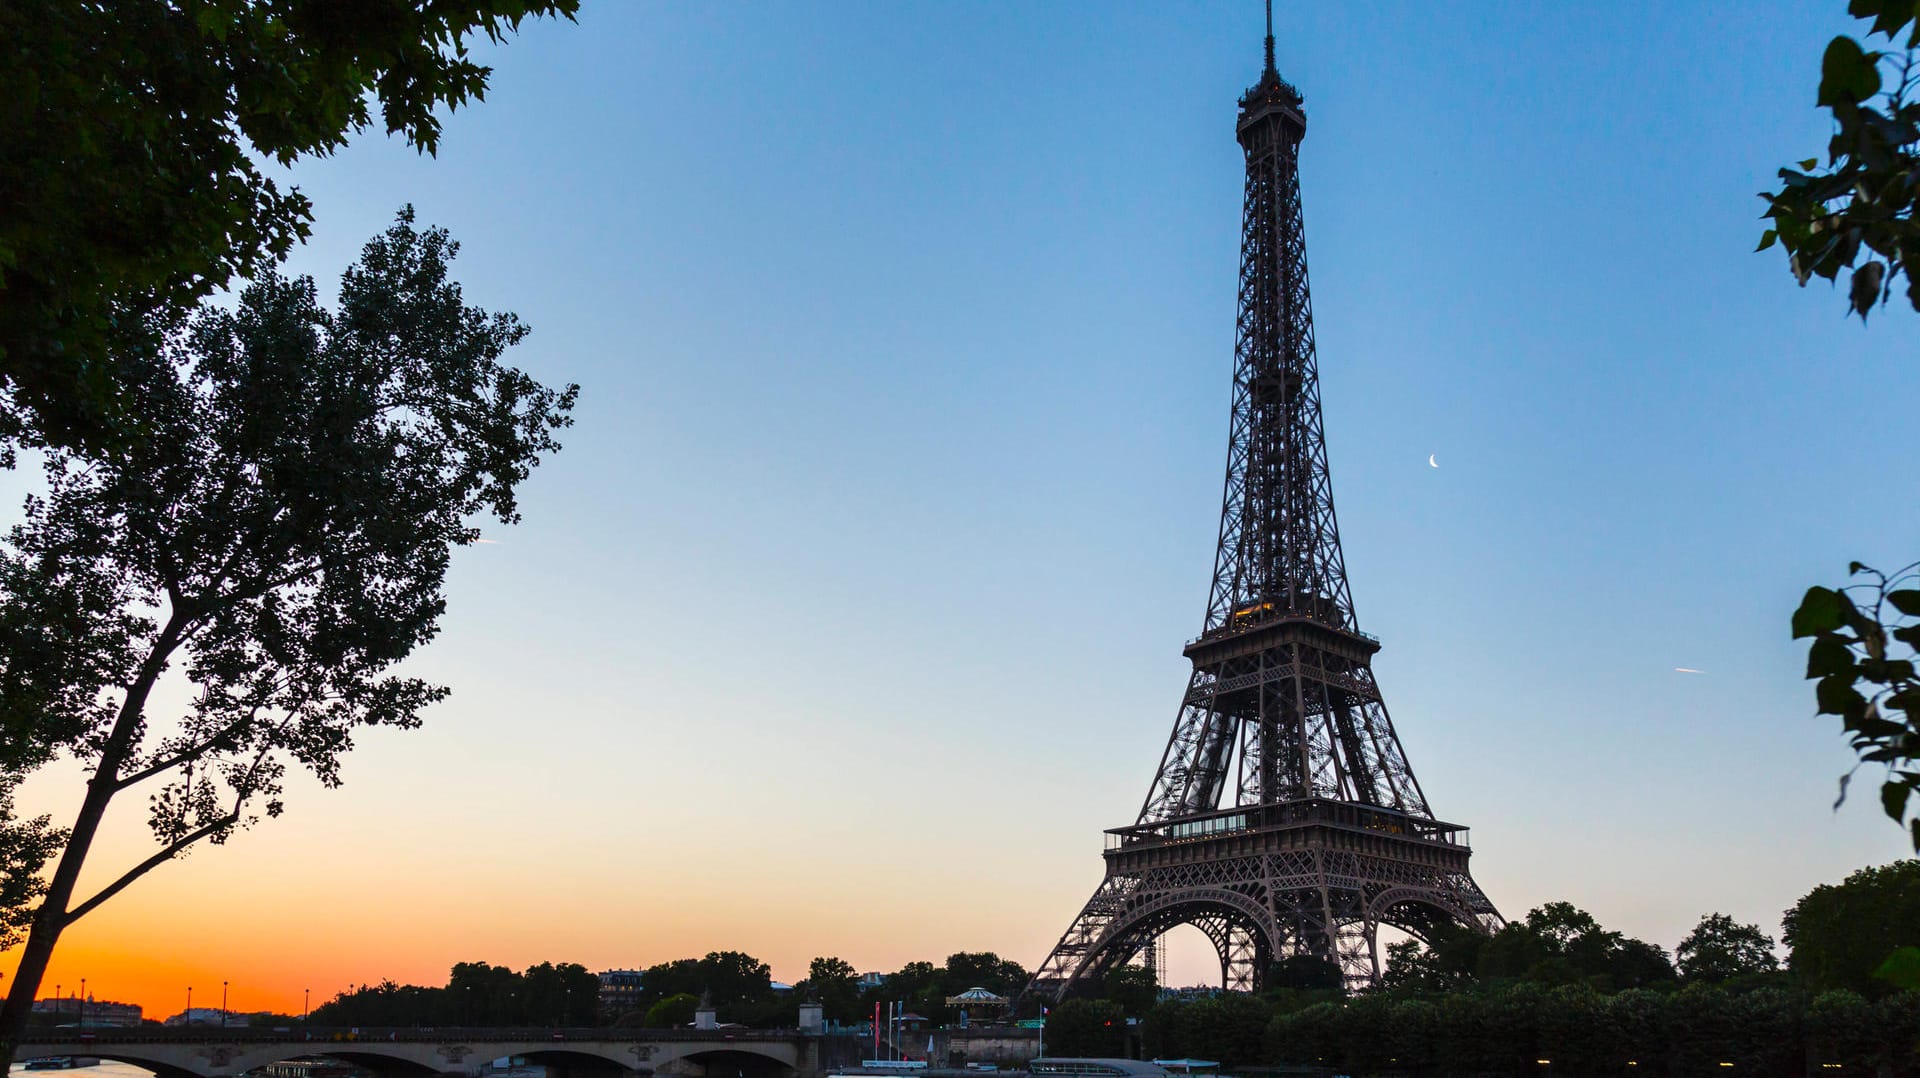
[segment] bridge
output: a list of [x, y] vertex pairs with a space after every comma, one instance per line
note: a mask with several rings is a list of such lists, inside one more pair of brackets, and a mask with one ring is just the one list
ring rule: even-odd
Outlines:
[[370, 1070], [383, 1078], [476, 1078], [491, 1069], [492, 1061], [507, 1057], [550, 1068], [558, 1078], [818, 1078], [825, 1073], [822, 1036], [816, 1033], [722, 1029], [378, 1029], [364, 1028], [280, 1031], [202, 1029], [50, 1030], [30, 1032], [15, 1054], [15, 1062], [44, 1057], [77, 1056], [124, 1062], [152, 1070], [162, 1078], [228, 1078], [293, 1059], [333, 1060]]

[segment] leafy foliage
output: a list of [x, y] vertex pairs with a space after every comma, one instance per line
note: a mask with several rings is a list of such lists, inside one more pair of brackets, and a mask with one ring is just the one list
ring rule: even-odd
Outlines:
[[[339, 761], [364, 726], [413, 727], [447, 689], [389, 671], [436, 634], [451, 549], [477, 539], [476, 516], [518, 520], [517, 489], [568, 422], [576, 391], [548, 389], [500, 359], [528, 330], [512, 316], [467, 307], [447, 270], [458, 248], [443, 230], [417, 230], [409, 209], [342, 276], [337, 313], [320, 307], [312, 280], [262, 273], [236, 304], [163, 327], [160, 350], [139, 357], [131, 392], [153, 436], [108, 457], [49, 450], [44, 493], [28, 498], [22, 520], [0, 543], [0, 736], [5, 768], [15, 772], [66, 754], [93, 775], [41, 902], [6, 1006], [9, 1024], [25, 1012], [54, 942], [65, 928], [168, 859], [283, 811], [281, 788], [289, 767], [303, 768], [329, 787], [340, 784]], [[100, 820], [117, 796], [148, 790], [148, 819], [159, 848], [82, 901], [74, 890]], [[153, 688], [169, 670], [192, 689], [181, 713], [153, 714]]]
[[1815, 997], [1807, 1009], [1804, 1020], [1811, 1057], [1825, 1063], [1838, 1063], [1846, 1073], [1911, 1074], [1920, 1051], [1920, 998], [1912, 994], [1888, 996], [1876, 1002], [1852, 992], [1837, 989]]
[[[0, 705], [11, 764], [31, 766], [63, 751], [92, 766], [115, 793], [161, 779], [148, 813], [154, 834], [171, 854], [204, 837], [221, 842], [261, 811], [274, 816], [287, 763], [300, 763], [331, 787], [357, 726], [417, 726], [421, 708], [444, 697], [446, 689], [383, 673], [435, 634], [450, 549], [476, 540], [475, 513], [517, 521], [516, 488], [567, 422], [575, 391], [553, 392], [498, 359], [527, 332], [515, 318], [466, 307], [446, 271], [457, 249], [443, 230], [416, 231], [409, 210], [343, 275], [337, 316], [318, 306], [313, 281], [267, 274], [243, 292], [237, 311], [208, 310], [171, 340], [166, 363], [153, 365], [138, 395], [159, 439], [101, 461], [57, 451], [47, 455], [45, 494], [28, 497], [23, 520], [0, 546]], [[148, 694], [162, 671], [179, 663], [196, 691], [186, 713], [168, 725], [147, 714]], [[34, 626], [58, 623], [58, 656]]]
[[1838, 884], [1818, 886], [1798, 901], [1783, 917], [1783, 937], [1790, 949], [1788, 967], [1812, 992], [1841, 989], [1872, 996], [1883, 995], [1894, 986], [1875, 975], [1896, 948], [1920, 946], [1920, 860], [1908, 859], [1884, 866], [1860, 869]]
[[1127, 1028], [1124, 1012], [1118, 1004], [1105, 999], [1072, 999], [1053, 1006], [1046, 1020], [1047, 1055], [1058, 1057], [1085, 1057], [1110, 1058], [1126, 1056]]
[[698, 959], [681, 959], [654, 965], [643, 972], [640, 1002], [644, 1007], [670, 996], [683, 994], [710, 999], [724, 1020], [738, 1020], [746, 1016], [742, 1011], [772, 1002], [771, 969], [767, 964], [741, 951], [713, 951]]
[[0, 303], [0, 437], [35, 436], [65, 446], [124, 446], [145, 418], [127, 355], [161, 311], [185, 309], [233, 280], [261, 273], [307, 235], [312, 210], [304, 194], [277, 186], [255, 163], [329, 154], [376, 120], [423, 152], [434, 153], [441, 130], [439, 110], [483, 97], [491, 70], [471, 59], [468, 43], [476, 34], [498, 43], [528, 16], [574, 16], [579, 0], [127, 0], [115, 3], [20, 0], [0, 6], [0, 38], [8, 58], [0, 66], [0, 222]]
[[1436, 929], [1427, 945], [1411, 940], [1388, 947], [1388, 967], [1382, 979], [1388, 987], [1419, 991], [1446, 991], [1477, 984], [1520, 981], [1549, 985], [1580, 984], [1603, 991], [1672, 983], [1676, 974], [1662, 947], [1603, 929], [1591, 915], [1565, 902], [1550, 902], [1529, 912], [1525, 919], [1511, 923], [1489, 938], [1450, 925]]
[[1308, 990], [1340, 988], [1344, 982], [1339, 965], [1326, 957], [1307, 955], [1290, 955], [1272, 964], [1268, 981], [1277, 987]]
[[816, 957], [810, 963], [808, 976], [802, 985], [796, 985], [796, 990], [802, 989], [822, 1006], [823, 1015], [828, 1021], [852, 1022], [862, 1018], [857, 980], [857, 972], [851, 964], [837, 957]]
[[16, 945], [30, 924], [36, 903], [46, 889], [43, 869], [65, 841], [66, 833], [52, 826], [50, 818], [44, 815], [22, 820], [15, 817], [13, 797], [17, 776], [0, 771], [0, 951]]
[[1246, 1049], [1247, 1028], [1264, 1024], [1254, 1056], [1235, 1056], [1240, 1066], [1316, 1069], [1320, 1073], [1439, 1075], [1615, 1074], [1794, 1074], [1833, 1063], [1861, 1073], [1920, 1074], [1920, 993], [1901, 992], [1874, 971], [1893, 942], [1912, 941], [1920, 925], [1920, 860], [1856, 873], [1842, 884], [1814, 889], [1786, 918], [1792, 973], [1778, 972], [1765, 934], [1717, 913], [1706, 916], [1677, 948], [1688, 983], [1676, 981], [1662, 949], [1606, 929], [1588, 913], [1566, 902], [1545, 903], [1492, 938], [1446, 929], [1392, 946], [1386, 986], [1357, 996], [1280, 994], [1268, 1001], [1233, 992], [1198, 1001], [1164, 1000], [1141, 1023], [1141, 1047], [1150, 1056], [1223, 1057]]
[[[1920, 788], [1920, 675], [1916, 674], [1916, 652], [1920, 650], [1920, 562], [1889, 576], [1855, 562], [1850, 572], [1866, 582], [1841, 589], [1810, 587], [1792, 618], [1794, 638], [1811, 638], [1806, 677], [1815, 680], [1818, 713], [1837, 715], [1861, 764], [1883, 764], [1886, 776], [1879, 791], [1882, 808], [1890, 818], [1908, 828], [1915, 851], [1920, 852], [1920, 801], [1913, 796]], [[1853, 771], [1842, 777], [1836, 809], [1845, 798]]]
[[599, 979], [578, 963], [541, 963], [518, 973], [505, 966], [493, 966], [482, 961], [455, 964], [444, 987], [401, 985], [388, 981], [343, 992], [312, 1010], [310, 1023], [322, 1026], [416, 1026], [509, 1027], [591, 1026], [596, 1024]]
[[688, 1026], [694, 1022], [699, 1004], [698, 997], [683, 992], [668, 996], [655, 1003], [644, 1014], [644, 1027], [651, 1029], [667, 1029]]
[[1770, 973], [1779, 967], [1773, 951], [1774, 941], [1756, 925], [1742, 924], [1723, 914], [1713, 913], [1703, 917], [1699, 924], [1683, 939], [1676, 949], [1680, 974], [1687, 981], [1717, 983], [1748, 975]]
[[911, 962], [886, 977], [884, 984], [868, 993], [863, 1001], [868, 1011], [874, 1002], [901, 1001], [912, 1011], [936, 1021], [946, 1021], [955, 1017], [946, 1006], [946, 999], [976, 986], [1013, 999], [1022, 991], [1030, 977], [1030, 973], [1016, 962], [1002, 958], [993, 952], [955, 952], [939, 966], [923, 961]]
[[1159, 997], [1159, 986], [1156, 972], [1146, 967], [1122, 964], [1117, 966], [1107, 974], [1101, 987], [1101, 997], [1118, 1004], [1125, 1015], [1132, 1018], [1144, 1017], [1157, 1004]]
[[1388, 945], [1386, 949], [1386, 966], [1382, 978], [1383, 987], [1392, 990], [1443, 992], [1465, 987], [1475, 982], [1479, 966], [1479, 956], [1487, 939], [1478, 933], [1450, 922], [1441, 922], [1429, 931], [1425, 942], [1412, 938]]
[[[1814, 276], [1834, 281], [1842, 270], [1849, 270], [1849, 310], [1864, 319], [1874, 307], [1891, 299], [1898, 278], [1905, 277], [1908, 302], [1920, 311], [1920, 222], [1914, 215], [1920, 200], [1920, 80], [1920, 7], [1911, 0], [1851, 0], [1849, 11], [1857, 17], [1872, 20], [1868, 36], [1878, 35], [1897, 45], [1905, 33], [1904, 52], [1870, 51], [1848, 36], [1834, 37], [1824, 53], [1817, 104], [1831, 112], [1834, 123], [1825, 165], [1811, 158], [1779, 171], [1781, 190], [1761, 194], [1771, 226], [1762, 236], [1759, 250], [1778, 243], [1788, 254], [1790, 270], [1803, 286]], [[1882, 72], [1893, 74], [1890, 86]]]
[[1839, 1062], [1862, 1073], [1911, 1074], [1920, 1063], [1915, 1035], [1920, 996], [1889, 997], [1877, 1005], [1847, 992], [1812, 999], [1775, 986], [1737, 992], [1710, 985], [1690, 986], [1674, 993], [1637, 989], [1604, 995], [1584, 986], [1513, 983], [1481, 992], [1453, 992], [1437, 1000], [1378, 993], [1274, 1015], [1263, 1039], [1263, 1061], [1269, 1065], [1322, 1068], [1354, 1074], [1522, 1075], [1548, 1073], [1577, 1075], [1660, 1074], [1805, 1074], [1808, 1061]]

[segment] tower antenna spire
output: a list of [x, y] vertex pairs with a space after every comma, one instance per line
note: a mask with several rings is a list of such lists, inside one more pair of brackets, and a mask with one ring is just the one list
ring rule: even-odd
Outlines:
[[1267, 0], [1266, 5], [1265, 67], [1265, 73], [1269, 75], [1277, 75], [1275, 59], [1275, 45], [1273, 31], [1272, 0]]

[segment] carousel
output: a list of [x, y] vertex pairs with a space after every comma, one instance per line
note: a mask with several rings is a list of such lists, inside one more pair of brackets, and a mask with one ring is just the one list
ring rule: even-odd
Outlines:
[[974, 987], [957, 995], [945, 998], [946, 1005], [960, 1012], [960, 1027], [965, 1028], [974, 1025], [996, 1025], [1010, 1009], [1009, 999], [980, 987]]

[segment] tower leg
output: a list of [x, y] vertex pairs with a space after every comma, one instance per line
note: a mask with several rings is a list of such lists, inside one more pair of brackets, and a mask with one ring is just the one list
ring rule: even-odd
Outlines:
[[1092, 896], [1035, 974], [1027, 990], [1058, 999], [1080, 973], [1085, 963], [1095, 957], [1096, 945], [1122, 906], [1131, 887], [1131, 881], [1109, 877]]
[[1248, 926], [1233, 923], [1229, 928], [1225, 953], [1223, 957], [1223, 982], [1226, 989], [1232, 991], [1253, 991], [1256, 987], [1258, 949], [1254, 931]]
[[1380, 970], [1377, 946], [1377, 924], [1369, 919], [1340, 925], [1335, 937], [1338, 963], [1347, 988], [1352, 991], [1379, 983]]

